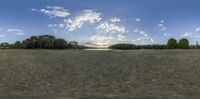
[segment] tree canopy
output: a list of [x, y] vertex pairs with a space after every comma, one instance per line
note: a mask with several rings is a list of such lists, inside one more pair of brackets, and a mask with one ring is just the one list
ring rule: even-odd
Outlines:
[[188, 49], [189, 47], [189, 41], [185, 38], [184, 38], [180, 40], [178, 44], [178, 47], [181, 49]]
[[167, 48], [170, 49], [176, 49], [177, 47], [177, 40], [173, 38], [170, 38], [167, 43]]

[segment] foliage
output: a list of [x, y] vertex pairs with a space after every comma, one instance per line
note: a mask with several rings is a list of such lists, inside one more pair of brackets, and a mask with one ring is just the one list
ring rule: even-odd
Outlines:
[[69, 42], [68, 47], [69, 48], [77, 49], [78, 47], [78, 42], [74, 41], [70, 41], [72, 42]]
[[65, 49], [67, 45], [67, 42], [63, 39], [56, 39], [54, 42], [54, 48], [57, 49]]
[[152, 45], [140, 45], [140, 48], [143, 49], [167, 49], [167, 46], [165, 45], [161, 45], [156, 44]]
[[176, 49], [177, 47], [177, 40], [173, 38], [172, 38], [168, 40], [167, 44], [167, 48], [170, 49]]
[[5, 42], [4, 42], [0, 44], [0, 48], [2, 49], [6, 49], [11, 48], [9, 43]]
[[14, 44], [14, 46], [11, 46], [17, 49], [19, 49], [23, 48], [23, 44], [19, 41], [16, 41]]
[[67, 41], [63, 39], [57, 38], [55, 36], [51, 35], [41, 35], [37, 36], [32, 36], [29, 38], [23, 41], [23, 45], [24, 44], [26, 49], [59, 49], [74, 48], [79, 48], [78, 42], [74, 41], [73, 41], [68, 44], [67, 45]]
[[141, 48], [133, 44], [116, 44], [109, 47], [111, 49], [115, 49], [128, 50], [136, 49], [140, 49]]
[[188, 49], [189, 47], [189, 41], [185, 38], [184, 38], [180, 40], [178, 44], [178, 47], [181, 49]]

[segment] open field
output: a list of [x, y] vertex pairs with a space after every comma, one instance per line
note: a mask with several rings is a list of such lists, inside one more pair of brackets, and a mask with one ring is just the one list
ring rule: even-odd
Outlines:
[[[182, 99], [186, 97], [198, 97], [200, 92], [200, 50], [144, 50], [122, 51], [97, 51], [75, 50], [0, 50], [0, 96], [54, 96], [73, 97], [102, 96], [113, 97], [111, 96], [130, 97], [138, 97], [142, 96], [157, 97], [167, 97], [171, 99], [177, 99], [175, 97]], [[153, 98], [135, 98], [138, 99], [155, 99]], [[95, 98], [83, 98], [86, 99], [95, 99]], [[6, 98], [9, 99], [18, 99], [16, 98]], [[65, 99], [64, 97], [59, 99]]]

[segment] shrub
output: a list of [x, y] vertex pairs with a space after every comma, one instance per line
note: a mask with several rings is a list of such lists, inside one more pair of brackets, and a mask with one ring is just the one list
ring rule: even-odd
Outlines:
[[167, 44], [167, 48], [170, 49], [176, 49], [177, 47], [177, 40], [176, 40], [173, 38], [172, 38], [168, 40]]
[[133, 44], [116, 44], [109, 47], [111, 49], [115, 49], [128, 50], [136, 49], [140, 49], [140, 47]]
[[188, 49], [189, 47], [189, 41], [185, 38], [184, 38], [180, 40], [178, 44], [178, 47], [181, 49]]

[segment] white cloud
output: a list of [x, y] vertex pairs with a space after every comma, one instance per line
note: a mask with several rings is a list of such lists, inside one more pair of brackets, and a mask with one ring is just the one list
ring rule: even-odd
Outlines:
[[125, 27], [120, 25], [119, 25], [112, 23], [104, 22], [100, 24], [97, 28], [98, 30], [108, 32], [114, 33], [118, 32], [119, 33], [125, 33], [126, 31]]
[[89, 22], [91, 24], [97, 22], [98, 22], [102, 19], [101, 17], [101, 13], [99, 12], [97, 12], [93, 10], [86, 10], [82, 11], [82, 13], [74, 18], [75, 19], [66, 19], [64, 20], [65, 26], [65, 28], [69, 31], [73, 31], [77, 29], [81, 28], [84, 23]]
[[127, 38], [124, 36], [126, 35], [118, 34], [117, 38], [118, 37], [117, 41], [118, 39], [118, 42], [123, 43], [127, 41]]
[[6, 31], [11, 32], [22, 32], [22, 30], [18, 29], [9, 29]]
[[142, 20], [139, 18], [134, 19], [138, 22], [140, 22]]
[[53, 28], [64, 28], [65, 27], [64, 24], [60, 23], [61, 24], [49, 24], [48, 27]]
[[132, 43], [137, 44], [141, 44], [154, 43], [155, 42], [154, 39], [149, 36], [146, 32], [141, 30], [141, 31], [138, 32], [142, 35], [134, 40], [132, 40]]
[[163, 33], [164, 36], [171, 36], [173, 34], [169, 33]]
[[58, 17], [64, 18], [70, 15], [72, 15], [68, 12], [69, 11], [60, 6], [48, 6], [44, 9], [30, 9], [33, 11], [37, 11], [43, 13], [47, 15], [51, 18]]
[[160, 20], [160, 24], [159, 22], [158, 26], [161, 32], [162, 31], [166, 31], [167, 29], [167, 25], [166, 25], [164, 20]]
[[114, 23], [115, 22], [120, 22], [122, 20], [118, 18], [111, 18], [110, 21]]
[[16, 35], [24, 35], [25, 34], [23, 30], [17, 29], [9, 29], [6, 31], [14, 33]]
[[196, 28], [195, 31], [196, 32], [200, 32], [200, 28]]
[[17, 35], [24, 35], [26, 33], [22, 32], [17, 32], [13, 34]]
[[96, 33], [92, 36], [90, 37], [91, 43], [97, 46], [107, 46], [118, 43], [124, 43], [128, 40], [127, 39], [125, 36], [126, 30], [124, 26], [122, 25], [120, 25], [120, 23], [107, 22], [104, 22], [100, 23], [96, 28], [96, 32], [98, 33]]
[[98, 46], [109, 46], [109, 45], [113, 39], [111, 36], [106, 36], [98, 35], [94, 35], [90, 37], [90, 39], [93, 45]]
[[165, 23], [165, 21], [164, 20], [160, 20], [160, 23]]
[[192, 33], [191, 32], [187, 32], [181, 35], [182, 39], [184, 37], [191, 37], [192, 35]]
[[142, 31], [140, 31], [140, 34], [144, 36], [144, 37], [148, 37], [148, 34], [146, 32]]

